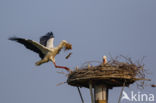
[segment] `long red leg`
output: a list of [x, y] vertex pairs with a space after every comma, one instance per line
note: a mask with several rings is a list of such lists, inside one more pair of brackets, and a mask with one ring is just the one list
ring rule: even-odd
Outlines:
[[70, 69], [64, 66], [59, 66], [55, 64], [57, 63], [53, 62], [54, 66], [57, 68], [62, 68], [68, 71], [68, 72], [71, 71]]

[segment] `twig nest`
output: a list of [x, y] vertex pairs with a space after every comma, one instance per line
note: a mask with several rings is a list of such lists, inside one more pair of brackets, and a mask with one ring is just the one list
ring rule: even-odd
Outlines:
[[88, 88], [89, 86], [89, 82], [92, 81], [94, 87], [95, 84], [103, 84], [107, 85], [108, 88], [118, 87], [123, 86], [123, 83], [126, 86], [128, 86], [138, 80], [145, 80], [143, 73], [144, 72], [141, 72], [143, 68], [143, 66], [138, 66], [134, 64], [130, 63], [116, 62], [108, 62], [110, 63], [100, 65], [98, 66], [94, 66], [81, 68], [71, 72], [68, 76], [67, 83], [72, 86], [84, 87]]

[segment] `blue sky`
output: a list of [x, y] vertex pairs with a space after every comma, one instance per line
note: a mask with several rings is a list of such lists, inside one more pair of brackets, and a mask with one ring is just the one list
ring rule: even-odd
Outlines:
[[[143, 93], [153, 93], [156, 97], [156, 92], [155, 88], [151, 88], [148, 84], [155, 83], [156, 85], [156, 81], [154, 80], [156, 72], [155, 68], [156, 48], [155, 43], [156, 45], [156, 1], [154, 0], [0, 0], [0, 45], [1, 49], [0, 58], [0, 103], [53, 103], [51, 102], [59, 103], [63, 102], [68, 103], [79, 103], [81, 102], [76, 88], [69, 86], [66, 84], [60, 86], [56, 86], [56, 84], [66, 81], [66, 77], [64, 75], [56, 73], [60, 69], [55, 69], [52, 63], [47, 63], [37, 67], [33, 64], [40, 59], [38, 55], [26, 49], [22, 45], [9, 41], [8, 38], [12, 36], [27, 38], [38, 41], [39, 37], [50, 31], [54, 32], [55, 38], [55, 46], [62, 40], [64, 39], [73, 44], [72, 57], [68, 60], [63, 59], [69, 52], [61, 52], [61, 54], [56, 57], [56, 63], [60, 65], [64, 65], [74, 69], [78, 64], [79, 68], [84, 62], [94, 60], [101, 61], [103, 55], [109, 56], [110, 53], [113, 56], [124, 55], [133, 58], [133, 60], [137, 60], [145, 56], [144, 62], [146, 68], [150, 74], [147, 76], [153, 80], [148, 82], [144, 90], [138, 90], [135, 85], [125, 88], [125, 91], [140, 91]], [[116, 103], [121, 88], [115, 88], [110, 91], [109, 103]], [[83, 88], [82, 91], [86, 103], [90, 103], [89, 91]]]

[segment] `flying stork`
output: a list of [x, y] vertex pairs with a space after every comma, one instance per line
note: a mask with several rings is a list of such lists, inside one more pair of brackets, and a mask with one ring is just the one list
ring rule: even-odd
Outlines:
[[56, 55], [59, 54], [60, 50], [64, 48], [64, 50], [68, 50], [72, 49], [72, 45], [66, 41], [64, 40], [62, 40], [58, 46], [54, 47], [53, 43], [54, 41], [54, 36], [52, 32], [48, 32], [47, 34], [41, 37], [40, 38], [40, 43], [37, 42], [29, 39], [20, 38], [16, 37], [12, 37], [8, 39], [14, 41], [15, 41], [24, 45], [26, 48], [31, 50], [39, 54], [39, 55], [41, 59], [42, 60], [40, 60], [35, 63], [36, 65], [37, 66], [38, 66], [42, 64], [47, 62], [52, 61], [55, 67], [58, 68], [62, 68], [68, 71], [70, 71], [70, 69], [64, 66], [60, 66], [56, 65], [55, 58]]

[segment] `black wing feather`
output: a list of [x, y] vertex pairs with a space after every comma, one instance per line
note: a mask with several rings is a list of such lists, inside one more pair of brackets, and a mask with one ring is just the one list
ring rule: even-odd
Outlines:
[[40, 44], [44, 45], [45, 47], [47, 43], [47, 42], [50, 38], [54, 38], [54, 36], [52, 32], [48, 32], [47, 34], [41, 37], [40, 38]]
[[28, 42], [32, 40], [21, 38], [16, 37], [12, 37], [8, 39], [14, 41], [15, 41], [22, 44], [27, 48], [37, 53], [38, 53], [41, 58], [44, 58], [44, 55], [39, 48], [38, 48], [30, 42]]

